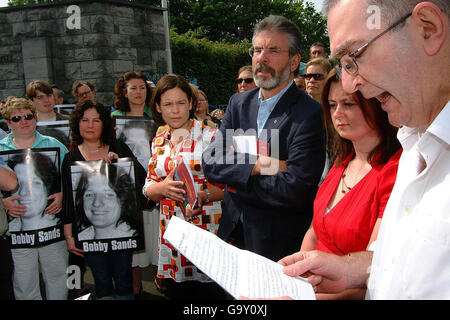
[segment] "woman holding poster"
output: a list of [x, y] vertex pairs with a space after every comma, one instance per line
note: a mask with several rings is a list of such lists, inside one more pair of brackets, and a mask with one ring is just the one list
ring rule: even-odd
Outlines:
[[[146, 170], [149, 162], [151, 141], [155, 135], [156, 129], [155, 124], [152, 120], [152, 114], [149, 107], [149, 103], [152, 95], [152, 87], [149, 83], [146, 74], [141, 72], [130, 71], [121, 75], [117, 81], [114, 87], [115, 100], [114, 104], [115, 110], [110, 115], [115, 118], [118, 129], [116, 133], [119, 139], [127, 143], [135, 156]], [[152, 210], [154, 206], [154, 202], [149, 202], [143, 213], [144, 217], [144, 229], [146, 241], [146, 246], [145, 251], [133, 254], [133, 285], [136, 298], [139, 299], [142, 288], [142, 268], [149, 266], [153, 261], [153, 265], [157, 263], [151, 259], [157, 255], [157, 248], [156, 237], [153, 236], [154, 230], [159, 226], [159, 220], [157, 214]], [[125, 125], [122, 129], [117, 124], [118, 118], [122, 118], [135, 119], [134, 123], [128, 123], [132, 126]]]
[[[154, 121], [159, 125], [167, 124], [167, 128], [153, 139], [152, 148], [152, 157], [149, 164], [149, 173], [143, 192], [147, 198], [160, 203], [160, 239], [158, 272], [157, 277], [165, 279], [168, 297], [172, 299], [224, 299], [223, 290], [198, 269], [162, 238], [171, 217], [175, 215], [184, 218], [183, 211], [186, 213], [186, 220], [195, 225], [213, 233], [217, 233], [219, 220], [222, 213], [220, 201], [223, 197], [223, 190], [207, 181], [202, 169], [201, 162], [202, 153], [214, 136], [216, 130], [209, 127], [194, 119], [193, 96], [192, 90], [188, 82], [181, 75], [165, 75], [158, 83], [150, 103]], [[181, 188], [184, 183], [174, 179], [176, 162], [180, 156], [184, 157], [190, 168], [198, 195], [198, 205], [192, 209], [189, 205], [184, 210], [176, 203], [183, 203], [185, 191]]]
[[[66, 300], [68, 292], [66, 284], [67, 254], [67, 249], [62, 237], [62, 231], [56, 226], [58, 218], [61, 214], [62, 202], [62, 193], [59, 186], [60, 177], [58, 168], [61, 164], [61, 160], [68, 151], [64, 145], [54, 138], [42, 135], [36, 131], [36, 111], [33, 105], [23, 98], [9, 98], [3, 111], [6, 122], [12, 133], [0, 141], [0, 151], [10, 151], [10, 165], [17, 173], [20, 184], [18, 192], [9, 197], [3, 199], [3, 203], [11, 218], [16, 218], [11, 223], [10, 228], [16, 226], [17, 233], [12, 232], [11, 239], [21, 246], [11, 250], [14, 264], [14, 274], [13, 279], [14, 293], [16, 300], [41, 300], [39, 281], [39, 267], [42, 272], [44, 281], [47, 300]], [[38, 156], [38, 150], [43, 148], [57, 149], [53, 153], [52, 162], [43, 155]], [[57, 182], [55, 187], [50, 181]], [[22, 149], [33, 149], [20, 151]]]
[[[80, 257], [84, 256], [93, 273], [95, 284], [95, 296], [99, 299], [107, 297], [112, 297], [118, 299], [134, 299], [133, 292], [131, 270], [132, 250], [138, 247], [133, 245], [117, 248], [112, 246], [120, 242], [105, 238], [105, 229], [115, 228], [118, 233], [114, 233], [115, 239], [124, 238], [132, 242], [135, 230], [140, 228], [129, 222], [121, 226], [119, 215], [130, 214], [133, 210], [135, 217], [141, 215], [141, 205], [146, 199], [136, 199], [136, 192], [134, 198], [126, 201], [121, 201], [119, 194], [132, 194], [131, 190], [125, 191], [113, 190], [115, 185], [123, 185], [119, 178], [124, 179], [126, 175], [119, 175], [115, 174], [117, 168], [110, 162], [114, 159], [125, 158], [134, 158], [133, 154], [126, 144], [116, 140], [112, 121], [108, 108], [97, 102], [89, 100], [77, 104], [70, 117], [71, 139], [71, 150], [64, 159], [63, 166], [63, 177], [64, 203], [65, 213], [63, 217], [64, 229], [68, 250], [73, 254]], [[127, 174], [135, 174], [136, 184], [133, 184], [134, 190], [140, 190], [144, 183], [145, 170], [137, 161], [133, 161], [136, 171], [132, 165]], [[125, 202], [134, 204], [134, 210], [124, 209], [120, 204]], [[100, 202], [105, 209], [107, 201], [109, 206], [108, 212], [98, 210]], [[93, 218], [90, 213], [96, 213], [102, 216], [102, 219]], [[76, 247], [75, 236], [78, 243], [82, 243], [81, 247]], [[74, 161], [79, 168], [75, 173]], [[78, 196], [73, 197], [72, 188]], [[77, 263], [82, 265], [83, 259]]]

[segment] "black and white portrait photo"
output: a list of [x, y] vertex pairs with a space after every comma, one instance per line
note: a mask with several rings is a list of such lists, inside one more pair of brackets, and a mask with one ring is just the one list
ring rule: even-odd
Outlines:
[[117, 139], [126, 143], [142, 166], [148, 171], [148, 165], [151, 154], [151, 143], [158, 127], [153, 120], [142, 117], [127, 117], [115, 116], [115, 126], [117, 127], [116, 134]]
[[58, 121], [53, 121], [37, 122], [36, 128], [39, 133], [43, 135], [51, 136], [51, 137], [55, 138], [63, 144], [69, 149], [70, 143], [70, 129], [68, 120], [60, 120]]
[[55, 112], [61, 113], [61, 114], [65, 115], [70, 116], [72, 112], [75, 107], [75, 104], [63, 104], [61, 105], [55, 105], [54, 108]]
[[108, 164], [102, 160], [94, 161], [76, 161], [71, 166], [72, 190], [75, 213], [75, 230], [77, 234], [76, 239], [80, 246], [86, 253], [101, 252], [107, 253], [122, 250], [141, 250], [143, 245], [142, 236], [142, 211], [138, 208], [134, 168], [134, 161], [130, 158], [121, 158], [116, 162]]
[[49, 196], [61, 192], [61, 179], [59, 169], [59, 148], [43, 148], [39, 149], [25, 149], [0, 152], [0, 156], [16, 174], [18, 179], [19, 185], [17, 189], [6, 196], [14, 197], [15, 202], [26, 207], [26, 213], [18, 218], [8, 217], [9, 221], [9, 230], [12, 248], [35, 247], [54, 242], [63, 239], [62, 225], [58, 214], [47, 214], [45, 210], [51, 202], [48, 200]]

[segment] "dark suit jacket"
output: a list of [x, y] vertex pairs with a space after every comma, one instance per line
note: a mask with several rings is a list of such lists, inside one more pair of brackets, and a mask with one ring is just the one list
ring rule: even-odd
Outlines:
[[[254, 156], [235, 152], [232, 148], [232, 132], [225, 133], [227, 129], [241, 129], [245, 132], [250, 129], [256, 136], [259, 89], [233, 95], [230, 100], [221, 126], [214, 140], [205, 151], [203, 155], [203, 170], [209, 180], [228, 185], [224, 197], [224, 207], [218, 234], [224, 241], [228, 240], [237, 223], [242, 211], [245, 242], [245, 249], [255, 252], [275, 261], [299, 250], [304, 235], [310, 225], [312, 218], [313, 202], [324, 166], [325, 158], [324, 130], [320, 105], [292, 83], [279, 101], [269, 117], [264, 128], [268, 131], [267, 136], [261, 135], [260, 140], [269, 142], [269, 155], [287, 162], [287, 170], [272, 176], [250, 176], [257, 158]], [[247, 131], [246, 135], [253, 133]], [[229, 191], [233, 189], [237, 192]]]

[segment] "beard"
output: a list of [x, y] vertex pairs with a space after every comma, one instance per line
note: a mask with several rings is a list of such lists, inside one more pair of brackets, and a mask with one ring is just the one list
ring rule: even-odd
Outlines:
[[[291, 73], [290, 70], [291, 58], [284, 68], [280, 72], [278, 76], [276, 71], [272, 68], [264, 64], [258, 64], [254, 69], [253, 76], [256, 86], [263, 89], [267, 90], [271, 90], [276, 88], [282, 83], [289, 79]], [[271, 75], [271, 78], [267, 79], [263, 77], [257, 75], [258, 70], [263, 68], [269, 71]]]

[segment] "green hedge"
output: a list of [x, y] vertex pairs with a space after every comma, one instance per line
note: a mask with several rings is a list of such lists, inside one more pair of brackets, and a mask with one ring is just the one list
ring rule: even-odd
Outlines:
[[237, 78], [237, 72], [240, 67], [247, 64], [251, 64], [251, 59], [247, 52], [251, 44], [246, 40], [238, 44], [221, 43], [209, 41], [203, 38], [199, 39], [194, 32], [190, 31], [184, 34], [177, 34], [174, 30], [170, 30], [170, 35], [172, 56], [173, 72], [191, 78], [196, 78], [199, 86], [207, 95], [210, 104], [217, 105], [227, 104], [229, 99], [234, 93], [236, 89], [235, 79]]

